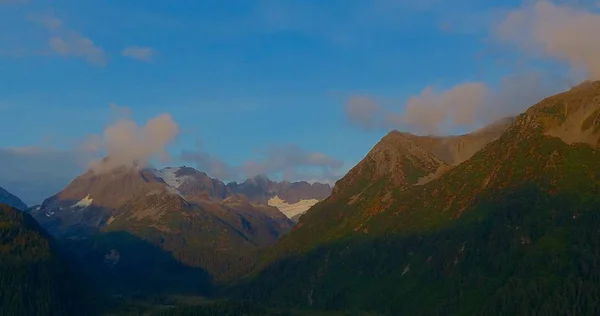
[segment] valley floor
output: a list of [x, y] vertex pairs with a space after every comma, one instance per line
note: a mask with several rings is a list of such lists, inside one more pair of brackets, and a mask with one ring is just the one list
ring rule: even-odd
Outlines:
[[208, 316], [217, 315], [221, 316], [234, 315], [246, 315], [299, 316], [363, 316], [380, 315], [367, 312], [325, 311], [273, 308], [265, 307], [249, 302], [241, 302], [235, 301], [210, 299], [200, 296], [176, 296], [139, 299], [133, 299], [121, 302], [102, 315], [107, 316], [172, 316], [181, 316], [204, 315]]

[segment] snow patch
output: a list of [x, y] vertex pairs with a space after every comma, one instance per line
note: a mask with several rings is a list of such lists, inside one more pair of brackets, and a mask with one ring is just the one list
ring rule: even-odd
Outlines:
[[160, 178], [168, 184], [168, 185], [177, 189], [183, 184], [191, 177], [185, 176], [179, 177], [175, 174], [181, 169], [178, 167], [168, 167], [160, 170], [154, 170], [153, 172], [156, 177]]
[[300, 200], [299, 202], [291, 204], [287, 203], [281, 199], [277, 195], [268, 201], [268, 205], [276, 207], [285, 215], [290, 219], [296, 216], [305, 212], [314, 205], [320, 201], [315, 199], [305, 200]]
[[93, 198], [88, 194], [87, 196], [72, 206], [74, 208], [83, 208], [87, 207], [91, 205], [93, 201]]

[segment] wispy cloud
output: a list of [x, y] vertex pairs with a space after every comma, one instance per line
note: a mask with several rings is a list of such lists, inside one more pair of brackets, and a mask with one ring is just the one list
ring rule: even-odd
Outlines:
[[342, 167], [343, 162], [339, 160], [320, 152], [313, 152], [305, 150], [294, 144], [279, 146], [273, 146], [266, 149], [258, 151], [260, 159], [248, 161], [244, 163], [243, 168], [248, 177], [252, 177], [257, 175], [266, 174], [293, 172], [299, 168], [310, 167], [320, 168], [325, 172], [331, 170], [337, 170]]
[[223, 180], [237, 180], [241, 174], [241, 168], [230, 165], [222, 159], [205, 151], [199, 150], [182, 150], [180, 157], [181, 161], [194, 163], [196, 168], [205, 172], [211, 176]]
[[382, 108], [372, 97], [356, 95], [349, 98], [345, 105], [345, 111], [347, 116], [351, 123], [358, 125], [368, 130], [371, 130], [378, 127]]
[[343, 165], [342, 161], [320, 152], [314, 152], [303, 149], [296, 145], [292, 144], [278, 146], [272, 146], [262, 150], [258, 150], [258, 159], [248, 160], [236, 166], [227, 163], [219, 157], [210, 154], [202, 150], [190, 151], [186, 150], [181, 153], [180, 159], [186, 162], [191, 162], [195, 164], [197, 168], [206, 172], [210, 175], [223, 180], [239, 180], [256, 176], [263, 175], [291, 180], [301, 180], [314, 179], [329, 180], [333, 181], [338, 179], [341, 175], [339, 171]]
[[48, 31], [47, 45], [55, 53], [64, 57], [73, 57], [82, 58], [93, 64], [103, 66], [107, 64], [107, 61], [104, 50], [96, 44], [90, 39], [67, 27], [63, 21], [49, 13], [45, 14], [29, 14], [27, 19], [42, 26]]
[[149, 47], [134, 46], [130, 46], [122, 50], [121, 54], [126, 57], [134, 59], [145, 62], [152, 62], [153, 59], [156, 54], [156, 52], [153, 48]]

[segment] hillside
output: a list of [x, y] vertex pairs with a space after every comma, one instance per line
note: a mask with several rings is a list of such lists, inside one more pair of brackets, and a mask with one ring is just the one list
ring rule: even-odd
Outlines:
[[[396, 199], [393, 192], [421, 186], [443, 175], [465, 160], [489, 143], [499, 138], [515, 119], [509, 118], [501, 120], [474, 132], [465, 135], [442, 137], [418, 136], [393, 130], [380, 140], [366, 156], [341, 179], [337, 182], [330, 197], [315, 205], [302, 219], [295, 228], [292, 237], [283, 239], [278, 248], [282, 251], [290, 251], [297, 248], [309, 248], [318, 243], [344, 236], [349, 232], [364, 229], [366, 233], [370, 228], [360, 226], [366, 219], [392, 206]], [[291, 241], [296, 245], [281, 246]]]
[[53, 241], [42, 230], [31, 216], [7, 205], [0, 203], [0, 259], [0, 315], [70, 315], [93, 314], [95, 303], [101, 303], [101, 297], [95, 297], [93, 301], [87, 294], [88, 289], [83, 288], [82, 280], [77, 278], [77, 272], [57, 251]]
[[497, 140], [486, 145], [471, 157], [424, 184], [414, 185], [422, 175], [449, 164], [440, 157], [411, 141], [414, 137], [395, 132], [389, 134], [354, 168], [337, 184], [331, 197], [313, 207], [301, 219], [295, 230], [278, 243], [261, 272], [248, 280], [242, 296], [289, 306], [337, 309], [364, 309], [410, 315], [471, 314], [492, 315], [541, 314], [545, 315], [596, 314], [600, 312], [598, 263], [600, 259], [598, 231], [600, 220], [597, 211], [600, 200], [600, 153], [597, 148], [600, 131], [596, 117], [600, 107], [600, 82], [587, 82], [564, 93], [545, 99], [519, 116]]
[[20, 210], [24, 211], [27, 209], [27, 205], [21, 200], [16, 196], [12, 194], [4, 189], [0, 187], [0, 203], [6, 204]]

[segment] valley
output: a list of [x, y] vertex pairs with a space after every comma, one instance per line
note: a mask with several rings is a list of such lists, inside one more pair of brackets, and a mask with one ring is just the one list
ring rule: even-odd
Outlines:
[[600, 315], [600, 6], [592, 1], [372, 1], [48, 1], [0, 0], [0, 316], [298, 316], [377, 315], [392, 316]]
[[[172, 306], [203, 306], [207, 309], [239, 304], [218, 299], [228, 297], [240, 301], [238, 308], [255, 308], [258, 314], [309, 310], [321, 312], [347, 310], [411, 314], [466, 313], [486, 314], [495, 311], [519, 313], [525, 301], [532, 301], [540, 312], [570, 308], [574, 295], [589, 303], [576, 307], [585, 315], [600, 308], [590, 296], [600, 289], [595, 282], [598, 218], [594, 208], [600, 204], [600, 153], [587, 141], [595, 132], [584, 133], [585, 139], [568, 142], [545, 133], [566, 123], [551, 109], [568, 101], [573, 110], [600, 98], [600, 82], [585, 83], [562, 94], [545, 99], [516, 118], [493, 124], [495, 132], [467, 134], [446, 139], [425, 138], [393, 131], [386, 136], [330, 192], [314, 190], [309, 183], [277, 183], [262, 177], [228, 185], [190, 167], [155, 170], [118, 168], [105, 173], [86, 172], [29, 213], [47, 230], [72, 262], [81, 268], [81, 275], [106, 297], [117, 298], [117, 310], [145, 310], [167, 315]], [[310, 210], [295, 223], [290, 219], [306, 208]], [[583, 131], [596, 128], [592, 125], [581, 126]], [[4, 209], [12, 217], [16, 210]]]

